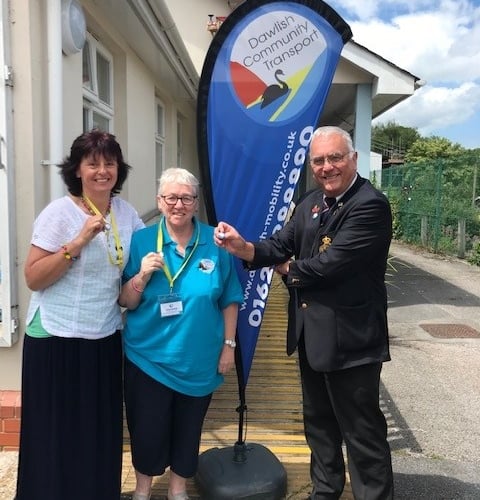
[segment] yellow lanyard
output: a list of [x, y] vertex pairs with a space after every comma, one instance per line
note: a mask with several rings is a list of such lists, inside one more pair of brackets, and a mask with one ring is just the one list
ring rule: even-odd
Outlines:
[[[106, 230], [107, 244], [107, 251], [109, 260], [112, 265], [116, 265], [120, 268], [123, 264], [123, 249], [120, 238], [118, 229], [114, 215], [113, 209], [114, 208], [110, 207], [110, 218], [113, 238], [114, 240], [116, 252], [116, 256], [115, 258], [111, 255], [109, 247], [109, 230]], [[100, 215], [103, 217], [101, 213], [98, 209], [88, 197], [84, 195], [82, 195], [90, 210], [96, 215]], [[106, 223], [105, 217], [104, 222]]]
[[[169, 283], [171, 292], [173, 289], [174, 282], [183, 271], [191, 258], [198, 245], [200, 236], [200, 229], [198, 225], [199, 224], [195, 224], [196, 232], [197, 232], [195, 242], [193, 248], [185, 260], [182, 265], [173, 277], [169, 269], [165, 257], [164, 260], [164, 264], [163, 269]], [[157, 237], [157, 252], [159, 253], [163, 251], [163, 236], [162, 225], [165, 225], [165, 219], [163, 216], [159, 223]]]

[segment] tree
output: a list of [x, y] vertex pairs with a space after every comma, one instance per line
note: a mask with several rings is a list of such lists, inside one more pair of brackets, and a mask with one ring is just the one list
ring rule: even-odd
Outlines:
[[411, 146], [405, 156], [405, 162], [416, 162], [420, 161], [441, 159], [448, 160], [464, 154], [468, 151], [458, 143], [453, 143], [449, 140], [445, 138], [436, 136], [418, 138]]
[[372, 129], [371, 149], [376, 152], [382, 154], [382, 159], [386, 161], [392, 159], [402, 159], [404, 154], [409, 151], [411, 145], [417, 141], [421, 137], [417, 129], [398, 125], [395, 121], [390, 121], [385, 124], [374, 125]]
[[[453, 143], [448, 139], [436, 136], [426, 138], [421, 138], [416, 141], [405, 156], [405, 164], [410, 166], [409, 172], [413, 179], [410, 183], [418, 189], [436, 188], [436, 199], [429, 200], [438, 206], [439, 202], [438, 195], [442, 193], [441, 205], [446, 214], [455, 214], [455, 217], [469, 217], [475, 195], [475, 170], [478, 156], [475, 154], [475, 150], [469, 150], [457, 143]], [[419, 203], [428, 203], [428, 196], [424, 191], [423, 198]]]

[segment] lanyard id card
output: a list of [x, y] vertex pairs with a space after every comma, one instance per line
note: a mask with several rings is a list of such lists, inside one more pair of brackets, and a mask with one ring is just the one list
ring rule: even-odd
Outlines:
[[179, 315], [183, 313], [183, 303], [180, 295], [176, 293], [171, 293], [167, 295], [158, 296], [158, 299], [160, 314], [161, 317], [169, 317]]

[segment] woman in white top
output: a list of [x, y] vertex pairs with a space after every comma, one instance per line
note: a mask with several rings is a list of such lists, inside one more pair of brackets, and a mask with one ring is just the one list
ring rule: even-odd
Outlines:
[[24, 268], [26, 283], [32, 291], [23, 350], [22, 386], [22, 412], [17, 492], [16, 500], [86, 500], [119, 500], [121, 491], [122, 430], [123, 426], [122, 395], [122, 351], [120, 333], [122, 322], [118, 298], [123, 267], [128, 260], [131, 234], [144, 226], [133, 206], [116, 196], [126, 180], [130, 167], [124, 160], [120, 146], [112, 134], [94, 130], [81, 135], [73, 142], [69, 156], [59, 168], [69, 194], [50, 203], [35, 220], [31, 245]]

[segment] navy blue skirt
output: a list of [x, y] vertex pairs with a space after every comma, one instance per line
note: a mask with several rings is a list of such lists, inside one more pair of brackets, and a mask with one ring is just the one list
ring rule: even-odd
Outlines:
[[37, 339], [25, 335], [23, 350], [22, 389], [22, 410], [17, 493], [16, 500], [119, 500], [121, 488], [123, 409], [122, 404], [122, 348], [120, 331], [113, 335], [99, 340], [74, 339], [54, 337]]

